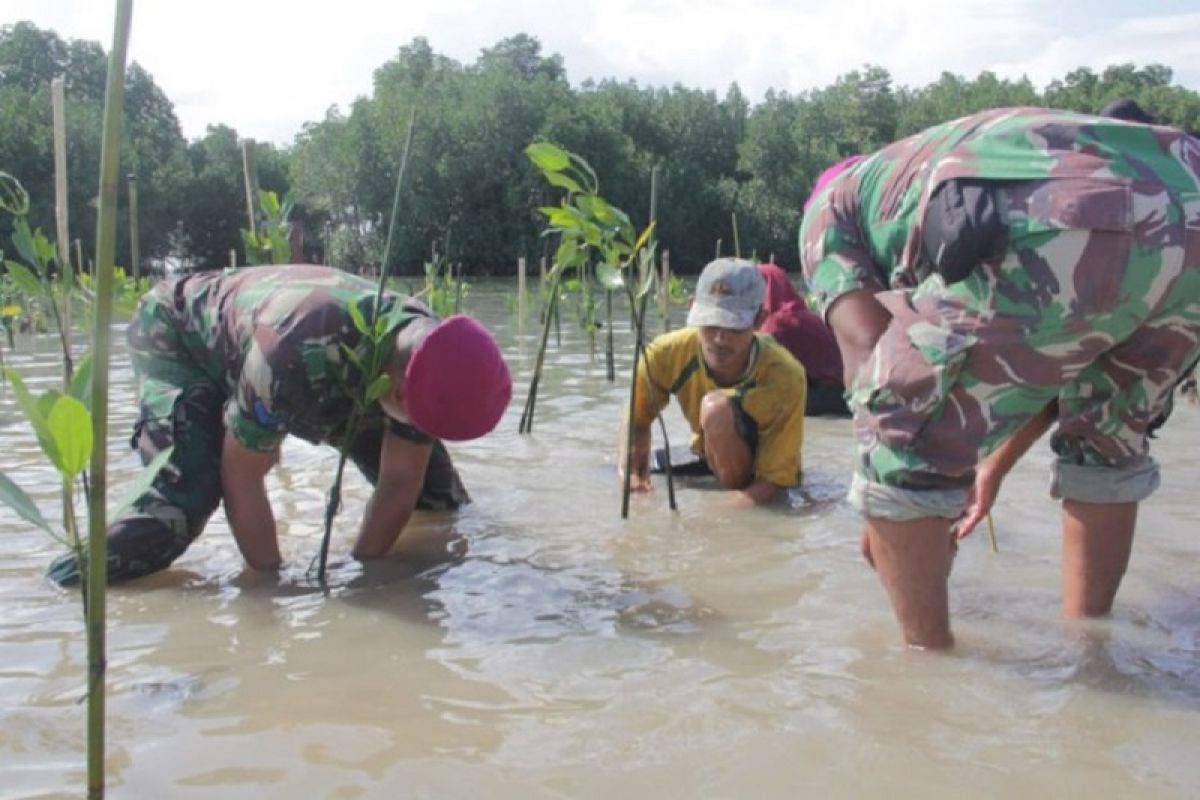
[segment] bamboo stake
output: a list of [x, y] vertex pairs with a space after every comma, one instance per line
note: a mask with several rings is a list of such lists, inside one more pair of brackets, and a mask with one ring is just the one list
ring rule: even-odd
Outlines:
[[661, 274], [663, 305], [663, 310], [662, 314], [663, 318], [664, 332], [668, 332], [671, 330], [670, 307], [670, 283], [671, 275], [669, 251], [665, 250], [662, 254], [661, 259]]
[[69, 222], [69, 209], [65, 115], [64, 78], [58, 77], [51, 80], [51, 87], [55, 157], [55, 190], [56, 234], [61, 283], [64, 289], [62, 332], [65, 366], [63, 378], [63, 392], [69, 392], [73, 368], [71, 353], [72, 323], [71, 292], [75, 283], [70, 257]]
[[258, 205], [257, 201], [258, 191], [258, 181], [254, 151], [255, 143], [253, 139], [243, 139], [241, 145], [249, 227], [251, 234], [257, 236], [257, 229]]
[[104, 794], [105, 639], [107, 568], [106, 510], [107, 494], [107, 435], [111, 325], [114, 284], [117, 197], [127, 49], [132, 13], [132, 0], [117, 0], [113, 45], [109, 55], [102, 134], [96, 255], [96, 301], [91, 409], [94, 447], [90, 465], [92, 488], [88, 500], [89, 532], [86, 588], [88, 623], [88, 798], [102, 798]]
[[129, 223], [131, 258], [131, 270], [135, 285], [141, 276], [138, 206], [138, 183], [136, 174], [130, 173], [127, 177], [129, 201]]

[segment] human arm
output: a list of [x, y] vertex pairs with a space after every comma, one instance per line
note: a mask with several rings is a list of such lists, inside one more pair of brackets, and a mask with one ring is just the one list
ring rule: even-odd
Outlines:
[[964, 514], [955, 527], [957, 538], [965, 538], [987, 516], [997, 498], [1002, 482], [1012, 468], [1029, 449], [1051, 426], [1057, 417], [1057, 401], [1051, 401], [1036, 415], [1019, 428], [992, 453], [978, 465], [975, 481], [969, 492]]
[[367, 504], [357, 540], [352, 551], [354, 557], [360, 559], [378, 558], [387, 555], [410, 519], [423, 485], [432, 448], [432, 442], [415, 441], [398, 436], [389, 429], [383, 435], [380, 457], [379, 476], [374, 490]]
[[844, 385], [850, 388], [853, 384], [853, 379], [862, 365], [869, 357], [879, 339], [887, 328], [892, 316], [883, 305], [876, 300], [874, 290], [863, 288], [847, 292], [836, 299], [829, 308], [826, 317], [829, 326], [835, 335], [844, 365]]
[[230, 527], [240, 551], [249, 566], [257, 570], [271, 570], [277, 568], [281, 562], [273, 513], [265, 487], [265, 476], [278, 460], [279, 450], [259, 451], [248, 448], [226, 430], [222, 450], [220, 472], [223, 502]]
[[[651, 445], [651, 429], [649, 425], [643, 426], [634, 425], [632, 434], [631, 462], [632, 474], [630, 481], [630, 489], [634, 492], [647, 492], [653, 488], [649, 476], [649, 460]], [[627, 442], [628, 428], [626, 423], [621, 426], [617, 451], [617, 466], [619, 479], [624, 482], [627, 459]]]

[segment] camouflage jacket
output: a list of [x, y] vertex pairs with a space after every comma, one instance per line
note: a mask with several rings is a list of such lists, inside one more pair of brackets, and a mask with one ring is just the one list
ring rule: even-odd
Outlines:
[[[814, 197], [800, 227], [799, 241], [803, 270], [823, 314], [839, 295], [858, 288], [912, 288], [928, 276], [921, 263], [921, 224], [930, 195], [948, 179], [979, 178], [1001, 181], [1065, 180], [1054, 207], [1025, 220], [1008, 220], [1013, 235], [1045, 229], [1092, 227], [1106, 215], [1132, 216], [1132, 209], [1111, 204], [1097, 185], [1106, 182], [1131, 187], [1140, 195], [1164, 190], [1178, 195], [1179, 207], [1198, 208], [1196, 174], [1200, 172], [1200, 148], [1183, 131], [1061, 111], [1033, 108], [1005, 108], [986, 111], [939, 125], [883, 148], [839, 176]], [[1088, 220], [1074, 225], [1072, 217]]]
[[[349, 349], [362, 361], [368, 357], [368, 343], [355, 327], [349, 308], [354, 305], [369, 320], [377, 289], [373, 282], [332, 268], [306, 265], [256, 267], [224, 272], [202, 273], [162, 284], [143, 301], [138, 320], [144, 329], [148, 319], [166, 320], [174, 330], [166, 337], [139, 335], [141, 341], [163, 340], [172, 349], [184, 348], [186, 359], [229, 393], [224, 416], [227, 429], [245, 446], [262, 452], [275, 448], [289, 432], [314, 443], [339, 442], [354, 406], [353, 399], [364, 378], [345, 350]], [[433, 316], [424, 305], [385, 291], [380, 312], [385, 316], [400, 303], [402, 309], [396, 331], [418, 316]], [[382, 412], [376, 404], [367, 414], [365, 424], [381, 424]]]

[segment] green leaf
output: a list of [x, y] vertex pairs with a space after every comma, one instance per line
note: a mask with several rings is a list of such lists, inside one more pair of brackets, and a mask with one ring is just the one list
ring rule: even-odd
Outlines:
[[27, 221], [22, 218], [13, 223], [12, 240], [21, 258], [30, 265], [36, 268], [40, 267], [37, 257], [36, 247], [34, 243], [33, 236]]
[[280, 206], [278, 195], [273, 191], [260, 190], [258, 194], [259, 204], [262, 211], [269, 219], [274, 219], [279, 216]]
[[59, 459], [55, 462], [60, 472], [66, 476], [73, 478], [87, 467], [92, 453], [93, 437], [90, 413], [80, 401], [68, 395], [59, 395], [46, 417], [48, 426], [59, 450]]
[[370, 329], [362, 312], [357, 303], [349, 303], [348, 310], [356, 329], [363, 334], [369, 334]]
[[360, 372], [363, 371], [363, 367], [362, 362], [357, 353], [347, 345], [345, 343], [341, 343], [341, 347], [343, 351], [352, 363], [358, 368]]
[[28, 421], [34, 429], [36, 436], [43, 451], [52, 462], [57, 464], [59, 458], [55, 441], [49, 430], [44, 414], [40, 411], [38, 402], [32, 397], [20, 376], [16, 371], [7, 367], [4, 372], [13, 388], [20, 406]]
[[9, 505], [23, 519], [53, 534], [54, 530], [46, 520], [32, 500], [22, 489], [5, 475], [0, 472], [0, 500]]
[[573, 153], [566, 153], [578, 169], [582, 171], [588, 180], [585, 188], [588, 193], [596, 194], [598, 190], [598, 178], [595, 172], [587, 161], [581, 157]]
[[93, 360], [92, 353], [88, 352], [77, 366], [71, 381], [70, 394], [85, 405], [90, 413], [91, 407], [91, 394], [93, 379]]
[[582, 193], [583, 189], [577, 181], [567, 175], [557, 172], [546, 172], [544, 174], [547, 181], [552, 185], [565, 189], [570, 192], [575, 193]]
[[165, 465], [173, 452], [173, 446], [158, 453], [152, 461], [145, 466], [132, 485], [128, 487], [117, 507], [109, 513], [108, 518], [112, 520], [122, 515], [140, 497], [148, 491], [154, 480]]
[[28, 194], [18, 179], [6, 172], [0, 171], [0, 209], [19, 217], [25, 216], [29, 210], [29, 199]]
[[575, 230], [585, 223], [585, 218], [575, 208], [561, 207], [557, 207], [552, 213], [548, 215], [549, 224], [562, 230]]
[[646, 245], [654, 231], [656, 223], [651, 221], [639, 236], [634, 246], [634, 251], [639, 250]]
[[526, 147], [525, 152], [527, 156], [537, 167], [546, 172], [553, 173], [560, 172], [570, 166], [571, 161], [566, 151], [548, 142], [536, 142]]
[[57, 258], [57, 248], [55, 244], [44, 235], [40, 229], [36, 229], [34, 237], [34, 244], [39, 266], [48, 264]]
[[20, 290], [29, 295], [40, 296], [45, 294], [44, 287], [34, 271], [23, 264], [8, 259], [5, 263], [9, 273]]
[[596, 266], [595, 273], [597, 279], [601, 286], [609, 290], [616, 290], [624, 287], [624, 282], [621, 271], [610, 264], [606, 263], [601, 263]]
[[590, 246], [599, 247], [602, 243], [603, 236], [600, 228], [593, 223], [587, 222], [582, 227], [582, 232], [585, 240]]
[[556, 264], [566, 267], [575, 266], [580, 259], [581, 253], [574, 239], [564, 237], [561, 242], [556, 252], [555, 259]]
[[374, 402], [388, 392], [391, 386], [391, 379], [389, 375], [385, 373], [376, 377], [367, 388], [367, 399], [368, 403]]

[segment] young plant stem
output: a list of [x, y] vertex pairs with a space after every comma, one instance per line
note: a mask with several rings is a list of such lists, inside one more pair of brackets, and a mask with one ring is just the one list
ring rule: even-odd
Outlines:
[[557, 309], [560, 286], [564, 270], [559, 264], [552, 268], [551, 285], [540, 344], [534, 370], [522, 415], [519, 424], [519, 433], [531, 433], [533, 416], [536, 403], [536, 397], [542, 373], [551, 324], [557, 321]]
[[612, 290], [605, 289], [605, 296], [606, 326], [606, 376], [609, 383], [615, 382], [614, 345], [613, 316], [613, 294]]
[[[644, 294], [638, 302], [633, 295], [632, 289], [627, 286], [631, 308], [636, 309], [632, 315], [635, 332], [635, 356], [630, 391], [626, 430], [624, 477], [621, 515], [623, 519], [628, 518], [629, 503], [631, 493], [633, 442], [633, 418], [635, 409], [638, 367], [644, 355], [645, 345], [643, 334], [643, 326], [650, 293]], [[670, 458], [670, 446], [665, 424], [660, 413], [658, 417], [665, 450], [665, 472], [667, 480], [669, 508], [673, 511], [677, 509]]]
[[91, 412], [94, 445], [90, 467], [92, 486], [88, 499], [89, 534], [86, 584], [88, 644], [88, 798], [100, 798], [104, 796], [105, 706], [105, 635], [107, 568], [106, 510], [107, 490], [107, 427], [111, 339], [110, 335], [114, 286], [117, 201], [127, 48], [132, 14], [132, 0], [117, 0], [113, 45], [109, 55], [102, 131], [96, 254], [94, 342]]
[[[334, 481], [329, 490], [325, 512], [325, 524], [318, 556], [317, 580], [321, 585], [325, 585], [327, 563], [333, 523], [341, 504], [341, 485], [349, 450], [357, 430], [363, 411], [357, 403], [349, 418], [341, 445]], [[369, 330], [374, 331], [375, 321], [380, 314], [385, 286], [390, 273], [392, 245], [396, 232], [402, 195], [402, 190], [415, 122], [415, 108], [410, 118], [398, 173], [385, 248], [383, 253], [377, 289], [373, 303], [371, 317], [368, 321]], [[374, 341], [370, 366], [377, 368], [381, 363], [379, 350], [382, 346], [385, 352], [391, 352], [382, 342]], [[374, 373], [362, 376], [362, 385], [364, 393], [374, 378]]]

